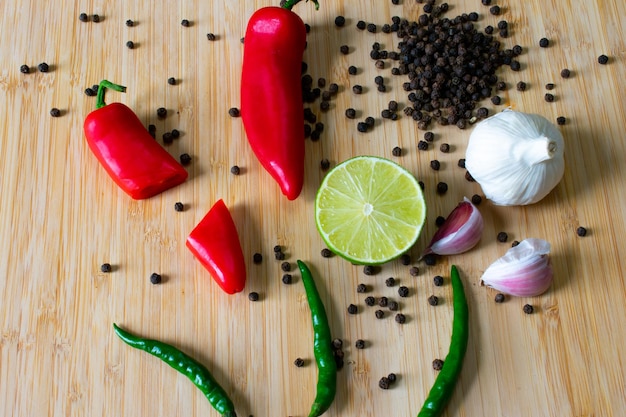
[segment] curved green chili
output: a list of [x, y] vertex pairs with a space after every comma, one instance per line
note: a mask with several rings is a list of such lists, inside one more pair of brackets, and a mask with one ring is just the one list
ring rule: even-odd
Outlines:
[[172, 367], [186, 376], [196, 385], [209, 401], [212, 406], [224, 417], [236, 417], [233, 404], [224, 390], [215, 380], [208, 370], [202, 364], [176, 348], [163, 342], [141, 338], [123, 330], [114, 323], [113, 325], [116, 334], [127, 344], [135, 348], [145, 351], [162, 360]]
[[335, 397], [336, 391], [336, 385], [337, 367], [332, 348], [332, 340], [328, 320], [323, 303], [317, 289], [311, 273], [308, 267], [302, 261], [298, 260], [297, 263], [301, 273], [301, 277], [305, 288], [308, 302], [311, 312], [314, 334], [314, 354], [318, 369], [317, 393], [308, 417], [318, 417], [328, 410]]
[[463, 360], [466, 350], [468, 342], [469, 331], [469, 315], [467, 302], [462, 282], [457, 268], [453, 265], [451, 269], [451, 280], [453, 292], [453, 308], [454, 312], [451, 339], [449, 351], [444, 361], [444, 364], [417, 417], [430, 417], [439, 416], [452, 396], [458, 376], [462, 368]]

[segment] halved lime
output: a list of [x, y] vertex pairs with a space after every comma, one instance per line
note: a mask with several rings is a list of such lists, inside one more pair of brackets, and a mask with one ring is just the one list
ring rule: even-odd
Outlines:
[[355, 264], [375, 265], [384, 263], [398, 257], [406, 252], [414, 245], [420, 234], [426, 217], [426, 206], [421, 188], [415, 177], [408, 171], [396, 163], [383, 158], [372, 156], [359, 156], [344, 161], [329, 171], [323, 180], [317, 193], [315, 203], [315, 218], [318, 231], [330, 250]]

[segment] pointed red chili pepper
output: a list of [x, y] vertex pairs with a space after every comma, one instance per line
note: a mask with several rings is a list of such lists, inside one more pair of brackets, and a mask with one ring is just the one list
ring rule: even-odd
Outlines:
[[306, 30], [302, 19], [289, 9], [300, 0], [289, 0], [281, 7], [265, 7], [256, 11], [250, 18], [245, 35], [241, 84], [241, 116], [250, 146], [263, 167], [267, 170], [279, 185], [283, 194], [290, 200], [296, 199], [302, 190], [304, 174], [304, 117], [301, 82], [302, 62], [306, 41]]
[[105, 170], [118, 185], [134, 199], [146, 199], [182, 183], [187, 179], [188, 173], [168, 152], [155, 141], [132, 110], [122, 103], [104, 104], [104, 93], [107, 88], [123, 93], [127, 88], [104, 80], [99, 84], [97, 100], [97, 109], [91, 112], [84, 121], [84, 130], [88, 145]]
[[210, 273], [214, 279], [225, 292], [229, 294], [240, 292], [244, 289], [246, 281], [246, 268], [242, 250], [236, 227], [230, 212], [222, 199], [216, 202], [205, 216], [192, 231], [186, 241], [186, 245], [193, 254]]

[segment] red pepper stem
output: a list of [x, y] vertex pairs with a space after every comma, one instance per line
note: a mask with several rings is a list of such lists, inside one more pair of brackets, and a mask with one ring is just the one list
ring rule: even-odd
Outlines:
[[[288, 10], [291, 10], [295, 4], [299, 3], [302, 0], [281, 0], [280, 5], [283, 9], [284, 8]], [[317, 0], [311, 0], [314, 4], [315, 5], [315, 9], [318, 10], [319, 8], [319, 4]]]
[[127, 87], [115, 84], [107, 80], [102, 80], [99, 84], [97, 94], [96, 109], [100, 109], [106, 105], [104, 98], [105, 90], [108, 88], [120, 92], [125, 92]]

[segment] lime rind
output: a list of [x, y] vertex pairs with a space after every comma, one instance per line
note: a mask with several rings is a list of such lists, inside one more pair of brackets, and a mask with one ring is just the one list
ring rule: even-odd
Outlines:
[[426, 206], [421, 188], [413, 175], [404, 168], [392, 161], [374, 156], [360, 156], [349, 159], [338, 165], [326, 175], [316, 195], [315, 206], [316, 225], [322, 238], [330, 250], [353, 263], [375, 265], [384, 263], [396, 258], [409, 250], [419, 238], [426, 216]]

